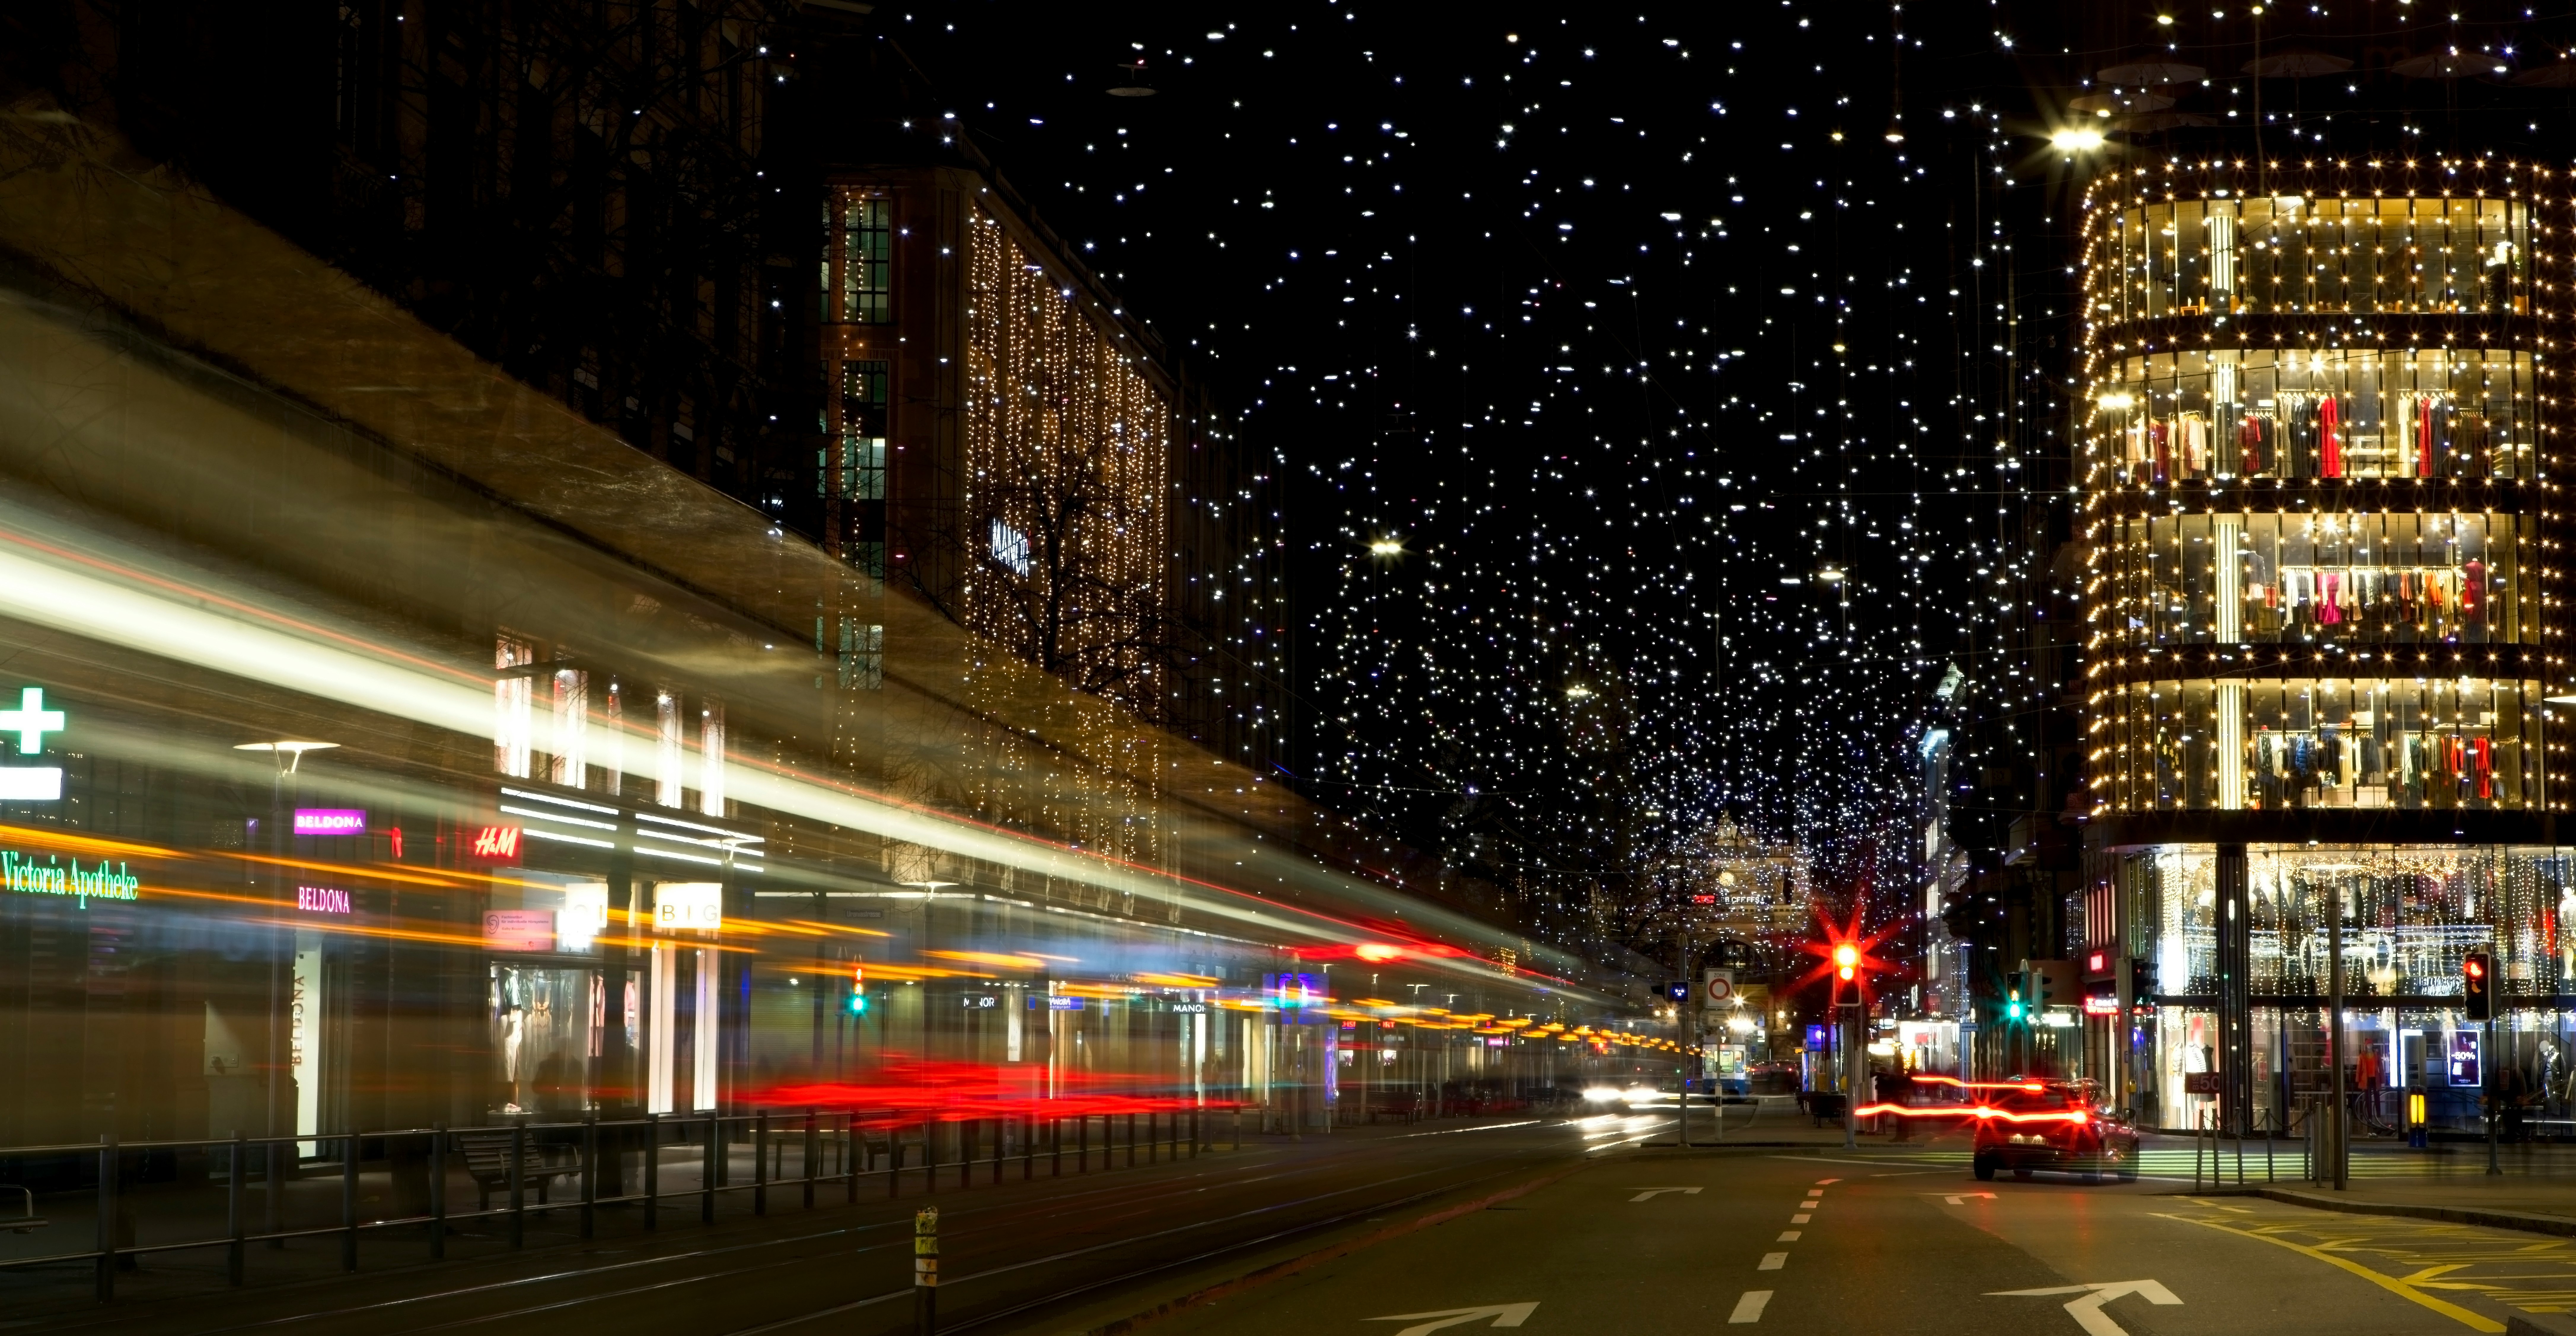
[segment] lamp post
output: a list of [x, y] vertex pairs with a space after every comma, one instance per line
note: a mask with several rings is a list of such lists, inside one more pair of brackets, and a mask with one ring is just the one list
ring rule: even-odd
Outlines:
[[[1856, 1148], [1857, 1119], [1856, 1110], [1865, 1073], [1862, 1045], [1862, 1020], [1859, 990], [1856, 979], [1859, 951], [1852, 942], [1836, 944], [1833, 953], [1835, 972], [1834, 992], [1842, 1030], [1845, 1053], [1844, 1069], [1846, 1150]], [[1847, 984], [1852, 989], [1849, 1002], [1842, 1001], [1842, 991]]]
[[[269, 930], [269, 969], [263, 1122], [266, 1136], [274, 1138], [291, 1129], [281, 1129], [287, 1093], [290, 992], [286, 974], [293, 944], [282, 921], [273, 920]], [[285, 904], [283, 860], [292, 855], [290, 815], [298, 769], [304, 753], [338, 747], [335, 743], [289, 740], [237, 743], [235, 750], [270, 753], [273, 769], [266, 847], [270, 859], [267, 881], [274, 916]], [[277, 1234], [283, 1227], [284, 1143], [270, 1141], [266, 1148], [266, 1233]], [[284, 1246], [281, 1238], [271, 1246]]]

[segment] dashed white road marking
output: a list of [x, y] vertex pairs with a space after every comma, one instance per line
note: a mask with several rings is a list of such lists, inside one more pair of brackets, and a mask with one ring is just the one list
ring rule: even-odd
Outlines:
[[1792, 1229], [1781, 1232], [1775, 1241], [1780, 1242], [1794, 1242], [1799, 1240], [1802, 1234], [1801, 1230]]
[[1810, 1222], [1811, 1216], [1807, 1214], [1802, 1213], [1793, 1215], [1790, 1222], [1793, 1225], [1803, 1225]]
[[1757, 1270], [1774, 1271], [1783, 1269], [1789, 1255], [1785, 1250], [1765, 1253], [1757, 1267]]
[[1730, 1324], [1757, 1324], [1774, 1291], [1764, 1290], [1746, 1291], [1740, 1298], [1728, 1320]]

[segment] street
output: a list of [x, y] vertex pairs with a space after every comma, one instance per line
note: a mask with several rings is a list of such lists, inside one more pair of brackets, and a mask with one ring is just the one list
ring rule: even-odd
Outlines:
[[1921, 1165], [1902, 1153], [1695, 1152], [1689, 1159], [1644, 1148], [1601, 1160], [1525, 1196], [1208, 1306], [1162, 1325], [1164, 1333], [1391, 1333], [1515, 1325], [1525, 1330], [1675, 1332], [1739, 1323], [1800, 1332], [1943, 1333], [2290, 1333], [2501, 1332], [2510, 1310], [2576, 1307], [2576, 1251], [2568, 1240], [2416, 1221], [2328, 1214], [2253, 1198], [2178, 1195], [2174, 1182], [2093, 1185], [2056, 1177], [1975, 1183], [1962, 1167]]
[[1794, 1118], [1733, 1127], [1750, 1145], [1677, 1151], [1666, 1117], [1507, 1118], [1379, 1127], [1050, 1178], [1046, 1161], [929, 1194], [793, 1207], [642, 1233], [631, 1213], [604, 1212], [596, 1240], [537, 1230], [526, 1252], [505, 1252], [491, 1236], [460, 1238], [460, 1261], [426, 1267], [385, 1238], [356, 1277], [262, 1262], [297, 1278], [228, 1292], [216, 1253], [155, 1254], [125, 1280], [113, 1311], [83, 1302], [75, 1274], [59, 1290], [21, 1291], [10, 1329], [155, 1334], [259, 1330], [392, 1336], [568, 1319], [624, 1334], [895, 1333], [916, 1330], [908, 1239], [917, 1207], [941, 1207], [940, 1331], [1059, 1333], [1149, 1327], [1160, 1333], [1424, 1335], [1450, 1329], [1691, 1331], [1714, 1325], [1883, 1333], [2501, 1332], [2511, 1312], [2576, 1308], [2576, 1239], [2398, 1218], [2330, 1213], [2251, 1196], [2193, 1193], [2187, 1151], [2151, 1150], [2140, 1182], [2092, 1184], [2057, 1175], [1975, 1182], [1954, 1139], [1843, 1150], [1835, 1133]]

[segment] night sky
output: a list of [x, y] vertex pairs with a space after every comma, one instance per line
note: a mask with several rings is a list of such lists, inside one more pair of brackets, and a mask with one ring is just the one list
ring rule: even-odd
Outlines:
[[1910, 736], [1945, 662], [2011, 685], [1990, 624], [2027, 596], [1999, 559], [2020, 530], [2003, 512], [2041, 441], [2003, 441], [1998, 367], [1971, 354], [1998, 339], [1997, 162], [2020, 165], [1976, 77], [2012, 78], [1987, 31], [1902, 32], [1891, 8], [1798, 4], [1478, 13], [1301, 1], [1282, 6], [1071, 15], [990, 5], [883, 18], [1001, 170], [1218, 392], [1259, 447], [1279, 453], [1298, 578], [1299, 781], [1312, 793], [1463, 863], [1562, 873], [1561, 895], [1591, 877], [1650, 867], [1726, 811], [1763, 835], [1804, 840], [1844, 885], [1884, 864], [1898, 910], [1915, 827]]

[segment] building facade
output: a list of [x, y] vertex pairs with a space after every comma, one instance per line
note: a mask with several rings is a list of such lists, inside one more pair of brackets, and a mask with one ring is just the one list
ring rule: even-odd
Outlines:
[[[2571, 216], [2563, 172], [2495, 158], [2273, 162], [2183, 156], [2106, 170], [2084, 195], [2081, 390], [2089, 417], [2077, 447], [2088, 569], [2085, 700], [2091, 806], [2084, 903], [2085, 1068], [2148, 1123], [2286, 1128], [2331, 1088], [2327, 1005], [2338, 941], [2347, 1004], [2344, 1073], [2371, 1125], [2388, 1126], [2408, 1088], [2424, 1091], [2435, 1127], [2474, 1125], [2482, 1083], [2505, 1071], [2560, 1106], [2567, 1098], [2571, 955], [2559, 938], [2569, 870], [2553, 826], [2569, 804], [2564, 390], [2560, 382]], [[2462, 957], [2493, 951], [2504, 989], [2492, 1038], [2460, 1011]]]

